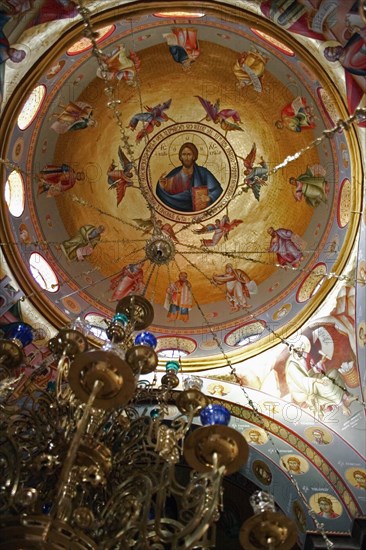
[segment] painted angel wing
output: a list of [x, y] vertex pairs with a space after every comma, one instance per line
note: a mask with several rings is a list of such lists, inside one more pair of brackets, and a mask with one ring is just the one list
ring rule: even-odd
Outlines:
[[118, 182], [116, 187], [117, 197], [117, 206], [120, 204], [123, 199], [125, 195], [127, 184], [127, 182], [121, 180], [121, 181]]
[[243, 220], [238, 219], [234, 219], [233, 221], [228, 223], [227, 226], [229, 231], [230, 231], [242, 223], [243, 223]]
[[133, 220], [140, 228], [144, 230], [145, 234], [146, 233], [152, 230], [154, 226], [152, 221], [150, 218], [146, 219], [136, 218], [138, 219], [133, 219]]
[[260, 199], [260, 191], [261, 187], [260, 183], [256, 182], [254, 182], [250, 187], [253, 192], [254, 196], [258, 202]]
[[222, 120], [220, 124], [221, 127], [225, 132], [234, 130], [243, 131], [243, 130], [238, 124], [230, 122], [227, 120]]
[[248, 169], [252, 169], [256, 158], [256, 143], [253, 143], [253, 144], [252, 148], [250, 152], [244, 159], [244, 166]]
[[120, 146], [118, 148], [118, 156], [123, 170], [125, 174], [130, 171], [133, 165], [132, 163], [127, 157]]
[[214, 105], [209, 101], [205, 99], [200, 96], [194, 96], [198, 98], [201, 104], [205, 110], [207, 114], [211, 119], [211, 120], [215, 121], [217, 116], [217, 108], [218, 100]]
[[168, 100], [161, 105], [161, 108], [164, 112], [164, 110], [169, 109], [172, 101], [172, 99], [170, 99]]

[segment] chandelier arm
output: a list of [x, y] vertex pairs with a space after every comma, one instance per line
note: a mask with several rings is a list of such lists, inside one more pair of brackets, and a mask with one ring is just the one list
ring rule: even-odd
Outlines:
[[93, 404], [100, 390], [103, 386], [103, 382], [99, 380], [95, 380], [94, 385], [84, 409], [83, 414], [78, 424], [77, 429], [72, 440], [65, 459], [64, 465], [60, 474], [58, 487], [56, 495], [55, 506], [52, 513], [53, 518], [59, 517], [60, 512], [62, 516], [66, 495], [66, 490], [69, 480], [72, 468], [74, 464], [78, 449], [80, 445], [81, 439], [85, 432]]

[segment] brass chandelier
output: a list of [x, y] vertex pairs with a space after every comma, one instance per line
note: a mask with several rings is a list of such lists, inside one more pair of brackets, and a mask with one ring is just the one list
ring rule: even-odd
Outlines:
[[[22, 347], [32, 340], [31, 326], [14, 322], [0, 344], [0, 414], [1, 440], [0, 463], [3, 474], [0, 495], [0, 549], [121, 549], [152, 550], [202, 548], [215, 548], [215, 524], [222, 511], [223, 477], [238, 470], [248, 458], [248, 445], [241, 434], [228, 426], [230, 414], [225, 407], [211, 404], [201, 391], [202, 381], [193, 375], [184, 377], [183, 391], [177, 393], [179, 363], [169, 360], [159, 386], [155, 375], [151, 382], [144, 378], [157, 369], [156, 340], [153, 334], [145, 330], [153, 320], [153, 307], [143, 296], [133, 295], [120, 300], [107, 331], [109, 341], [100, 349], [91, 348], [87, 336], [89, 327], [78, 319], [49, 341], [49, 348], [58, 359], [57, 380], [53, 390], [30, 392], [32, 376], [23, 387], [23, 393], [16, 407], [9, 403], [10, 392], [15, 382], [14, 369], [23, 362]], [[272, 496], [258, 491], [253, 497], [254, 516], [243, 525], [240, 535], [241, 546], [246, 549], [291, 549], [296, 540], [296, 530], [292, 522], [276, 511]], [[186, 480], [180, 479], [179, 466], [184, 460], [191, 468]], [[172, 420], [168, 408], [173, 403], [177, 408], [177, 415]], [[193, 424], [199, 415], [203, 426], [193, 429]]]

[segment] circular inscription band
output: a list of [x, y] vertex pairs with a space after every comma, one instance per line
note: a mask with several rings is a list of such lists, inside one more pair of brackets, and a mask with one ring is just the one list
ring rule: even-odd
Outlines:
[[[138, 169], [140, 184], [145, 193], [150, 197], [155, 210], [164, 217], [182, 223], [188, 223], [196, 219], [202, 221], [210, 218], [225, 208], [233, 196], [238, 185], [239, 179], [239, 167], [234, 150], [222, 134], [209, 126], [199, 123], [186, 122], [171, 125], [158, 133], [150, 140], [144, 149], [140, 158]], [[184, 160], [182, 159], [183, 153], [190, 148], [187, 153], [197, 157], [190, 162], [195, 163], [193, 179], [189, 190], [185, 189], [185, 193], [174, 194], [183, 179], [180, 175]], [[158, 190], [160, 178], [166, 178], [170, 185], [168, 193], [158, 195]], [[210, 204], [205, 207], [201, 207], [204, 203], [199, 195], [200, 192], [209, 196]], [[183, 195], [189, 199], [185, 202], [179, 203], [180, 199]], [[195, 206], [186, 206], [191, 203]]]

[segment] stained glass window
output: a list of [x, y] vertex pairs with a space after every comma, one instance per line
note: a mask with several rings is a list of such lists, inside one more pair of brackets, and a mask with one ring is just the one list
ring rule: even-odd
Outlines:
[[[67, 55], [71, 56], [78, 55], [92, 48], [92, 44], [89, 38], [83, 37], [72, 45], [67, 51]], [[115, 29], [115, 25], [109, 25], [104, 27], [97, 30], [98, 37], [96, 39], [97, 42], [100, 42], [108, 37], [113, 33]]]
[[18, 172], [14, 170], [9, 176], [5, 184], [4, 193], [5, 202], [7, 203], [10, 213], [15, 217], [20, 217], [24, 211], [25, 203], [24, 183], [22, 176]]
[[260, 37], [264, 40], [272, 45], [277, 49], [286, 55], [291, 56], [291, 57], [295, 55], [293, 51], [286, 45], [282, 42], [272, 36], [268, 34], [253, 28], [251, 28], [251, 31], [255, 34]]
[[59, 283], [56, 275], [54, 271], [48, 262], [39, 254], [39, 253], [35, 252], [31, 254], [29, 262], [30, 270], [33, 277], [42, 289], [46, 290], [53, 293], [59, 291]]
[[40, 85], [33, 89], [33, 90], [24, 104], [20, 113], [17, 120], [18, 126], [21, 130], [26, 130], [32, 123], [35, 119], [38, 112], [42, 104], [44, 98], [46, 94], [46, 88], [44, 85]]

